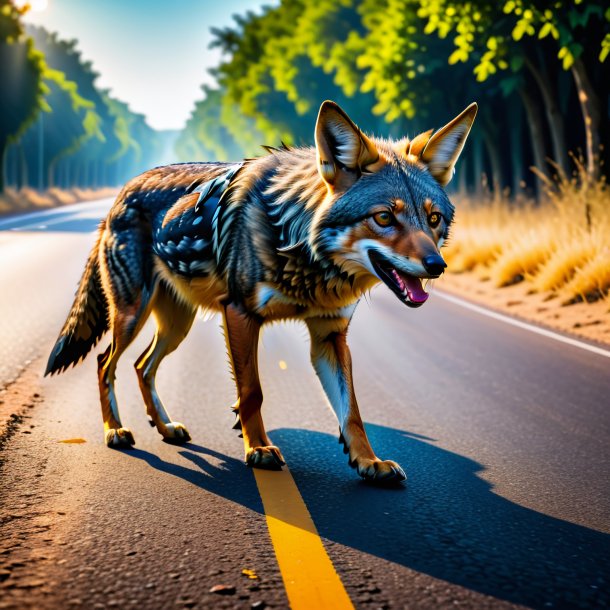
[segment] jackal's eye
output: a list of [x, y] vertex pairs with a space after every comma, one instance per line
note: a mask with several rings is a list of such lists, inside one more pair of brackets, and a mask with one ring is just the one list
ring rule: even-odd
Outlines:
[[394, 219], [393, 215], [389, 212], [385, 211], [381, 211], [373, 215], [373, 218], [378, 225], [382, 227], [388, 227], [394, 223]]
[[441, 216], [439, 213], [433, 212], [428, 217], [428, 221], [429, 225], [433, 228], [436, 228], [439, 224], [441, 220]]

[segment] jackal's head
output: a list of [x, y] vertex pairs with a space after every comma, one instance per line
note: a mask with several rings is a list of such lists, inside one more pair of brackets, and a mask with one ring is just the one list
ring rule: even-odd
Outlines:
[[435, 133], [431, 130], [410, 140], [390, 141], [367, 137], [335, 103], [327, 101], [321, 105], [315, 133], [319, 174], [327, 185], [328, 195], [316, 211], [313, 220], [310, 244], [314, 252], [333, 259], [336, 264], [351, 274], [371, 274], [383, 282], [407, 305], [418, 308], [429, 297], [422, 286], [421, 279], [439, 277], [447, 266], [439, 251], [448, 234], [454, 211], [444, 189], [454, 173], [454, 168], [477, 113], [477, 105], [473, 103], [449, 123]]

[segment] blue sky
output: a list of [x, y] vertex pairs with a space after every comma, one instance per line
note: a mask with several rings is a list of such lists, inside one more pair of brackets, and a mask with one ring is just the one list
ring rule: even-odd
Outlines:
[[158, 129], [178, 129], [184, 126], [196, 99], [203, 97], [200, 88], [203, 83], [212, 83], [213, 79], [207, 73], [207, 69], [217, 64], [220, 55], [216, 49], [207, 49], [211, 40], [210, 27], [222, 27], [233, 23], [232, 15], [252, 10], [258, 13], [263, 5], [276, 4], [276, 0], [149, 0], [48, 0], [48, 8], [39, 12], [31, 11], [24, 21], [58, 32], [62, 38], [79, 40], [79, 47], [84, 58], [92, 62], [96, 71], [100, 73], [99, 86], [111, 89], [114, 96], [128, 103], [132, 109], [145, 115], [150, 125]]

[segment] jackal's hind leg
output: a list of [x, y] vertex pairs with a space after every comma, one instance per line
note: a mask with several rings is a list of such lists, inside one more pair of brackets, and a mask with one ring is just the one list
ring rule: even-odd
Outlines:
[[109, 447], [118, 448], [128, 448], [136, 443], [130, 430], [122, 426], [119, 414], [114, 385], [115, 384], [116, 368], [120, 356], [135, 337], [148, 316], [148, 304], [140, 300], [138, 305], [127, 309], [122, 312], [115, 310], [112, 322], [113, 339], [111, 344], [103, 354], [98, 357], [98, 376], [102, 414], [104, 425], [106, 443]]
[[154, 282], [150, 276], [151, 265], [146, 254], [146, 244], [137, 220], [133, 220], [129, 214], [119, 212], [115, 217], [109, 216], [106, 222], [107, 226], [100, 244], [99, 257], [100, 273], [108, 307], [112, 342], [110, 347], [98, 359], [98, 374], [102, 412], [104, 424], [106, 444], [112, 448], [129, 447], [135, 443], [132, 433], [121, 425], [114, 388], [116, 367], [120, 357], [139, 332], [149, 315]]
[[229, 305], [225, 307], [223, 318], [226, 340], [237, 388], [238, 399], [234, 407], [239, 415], [245, 450], [245, 461], [248, 466], [279, 471], [285, 463], [279, 448], [271, 444], [264, 427], [261, 412], [263, 396], [258, 373], [258, 342], [261, 324], [254, 318], [242, 312], [235, 306]]
[[98, 376], [102, 414], [104, 424], [105, 440], [107, 446], [115, 448], [128, 448], [135, 444], [134, 437], [130, 430], [122, 426], [119, 414], [114, 387], [116, 363], [109, 365], [112, 357], [113, 346], [111, 344], [102, 355], [98, 355]]
[[152, 423], [167, 442], [182, 443], [191, 440], [190, 434], [184, 424], [172, 420], [157, 393], [155, 385], [155, 378], [159, 365], [164, 358], [178, 347], [190, 330], [195, 316], [195, 310], [188, 305], [177, 301], [164, 286], [160, 285], [154, 300], [152, 311], [157, 323], [157, 331], [151, 344], [137, 360], [135, 366], [142, 394]]
[[340, 441], [344, 447], [344, 452], [349, 455], [349, 463], [362, 478], [372, 483], [383, 484], [395, 484], [407, 479], [403, 469], [393, 460], [381, 460], [375, 454], [368, 440], [360, 414], [353, 387], [351, 357], [346, 340], [349, 318], [315, 318], [307, 321], [311, 337], [311, 361], [339, 421], [340, 429]]

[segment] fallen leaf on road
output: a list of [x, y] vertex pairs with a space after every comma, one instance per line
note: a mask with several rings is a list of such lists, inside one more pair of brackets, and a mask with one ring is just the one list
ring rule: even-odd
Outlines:
[[258, 575], [256, 574], [254, 570], [248, 569], [242, 569], [242, 574], [253, 580], [258, 579]]
[[233, 595], [237, 589], [231, 585], [226, 585], [220, 584], [212, 587], [208, 592], [223, 595]]
[[79, 444], [86, 443], [86, 440], [81, 438], [73, 438], [71, 439], [67, 439], [58, 441], [59, 443], [72, 444]]
[[285, 361], [281, 360], [279, 362], [279, 368], [283, 370], [286, 370], [287, 368], [287, 363]]

